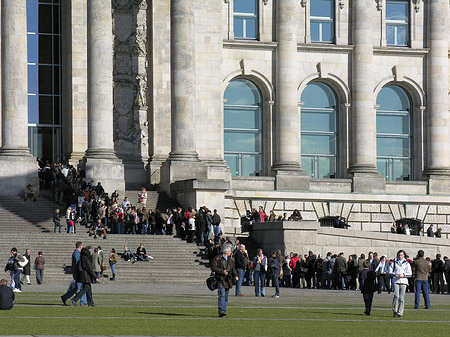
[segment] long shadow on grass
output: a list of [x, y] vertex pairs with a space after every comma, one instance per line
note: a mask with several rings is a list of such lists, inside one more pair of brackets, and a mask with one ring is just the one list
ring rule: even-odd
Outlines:
[[333, 312], [315, 311], [308, 311], [308, 313], [312, 313], [324, 315], [325, 314], [330, 315], [348, 316], [365, 316], [365, 315], [362, 311], [362, 313], [357, 312], [353, 313], [345, 312]]
[[50, 303], [34, 303], [18, 302], [20, 303], [16, 303], [15, 306], [56, 306], [60, 307], [64, 305], [60, 304]]
[[137, 312], [138, 314], [151, 315], [169, 316], [194, 316], [189, 314], [175, 313], [169, 313], [151, 312]]

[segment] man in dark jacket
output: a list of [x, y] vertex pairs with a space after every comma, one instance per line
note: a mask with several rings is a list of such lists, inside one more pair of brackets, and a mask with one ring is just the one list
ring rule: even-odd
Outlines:
[[91, 285], [93, 279], [98, 283], [99, 281], [92, 269], [92, 265], [90, 259], [90, 251], [86, 248], [81, 249], [81, 257], [78, 266], [77, 282], [83, 283], [83, 287], [76, 295], [72, 300], [72, 305], [76, 307], [76, 302], [81, 299], [81, 298], [85, 293], [87, 296], [88, 306], [95, 306], [92, 296], [92, 292]]
[[433, 292], [436, 293], [444, 293], [444, 281], [443, 277], [444, 269], [444, 263], [441, 259], [441, 255], [437, 253], [435, 261], [434, 259], [432, 263], [433, 279], [433, 283], [434, 287]]
[[344, 290], [346, 289], [345, 280], [347, 268], [347, 265], [345, 257], [343, 252], [341, 252], [337, 258], [336, 257], [335, 266], [337, 274], [337, 285], [339, 289]]
[[247, 261], [243, 254], [245, 251], [245, 245], [240, 243], [239, 247], [237, 247], [235, 255], [235, 266], [238, 276], [238, 282], [237, 280], [235, 295], [238, 296], [244, 296], [241, 292], [241, 288], [243, 281], [245, 272], [247, 265]]
[[429, 262], [424, 259], [424, 250], [419, 250], [416, 258], [413, 263], [415, 272], [414, 276], [415, 288], [415, 299], [414, 308], [417, 309], [419, 308], [420, 298], [420, 292], [422, 291], [425, 303], [425, 309], [430, 309], [429, 290], [428, 278], [431, 272], [431, 266]]
[[226, 316], [226, 309], [228, 300], [229, 292], [233, 284], [233, 280], [238, 281], [238, 276], [235, 267], [235, 263], [231, 256], [232, 251], [232, 247], [229, 245], [225, 245], [222, 250], [222, 254], [214, 257], [211, 268], [216, 276], [218, 288], [218, 309], [219, 317], [222, 317]]
[[9, 310], [13, 308], [15, 296], [13, 290], [9, 287], [8, 286], [8, 282], [5, 278], [0, 281], [0, 310]]

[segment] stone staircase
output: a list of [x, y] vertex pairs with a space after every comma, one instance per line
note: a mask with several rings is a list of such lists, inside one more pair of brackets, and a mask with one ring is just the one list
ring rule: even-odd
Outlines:
[[[0, 261], [2, 269], [6, 263], [12, 247], [16, 247], [23, 254], [28, 247], [31, 251], [31, 264], [37, 255], [38, 251], [42, 251], [46, 261], [44, 277], [45, 282], [71, 282], [71, 255], [74, 249], [76, 241], [82, 241], [85, 246], [102, 246], [106, 266], [105, 277], [102, 282], [108, 282], [111, 275], [108, 261], [111, 248], [115, 248], [116, 253], [121, 253], [125, 244], [134, 252], [141, 242], [145, 245], [148, 254], [155, 258], [147, 262], [138, 262], [133, 264], [120, 258], [116, 265], [116, 283], [135, 283], [150, 284], [154, 283], [187, 284], [203, 284], [211, 272], [207, 266], [208, 260], [202, 257], [200, 247], [171, 236], [159, 235], [108, 235], [107, 239], [95, 239], [88, 235], [86, 228], [78, 226], [76, 234], [65, 234], [65, 226], [63, 218], [64, 211], [62, 207], [62, 233], [53, 233], [53, 225], [52, 220], [54, 211], [58, 206], [49, 199], [40, 196], [36, 202], [30, 201], [25, 202], [17, 197], [0, 198]], [[164, 210], [168, 207], [174, 206], [168, 197], [149, 190], [147, 208], [159, 208]], [[139, 191], [127, 191], [127, 195], [134, 205], [137, 201], [137, 195]], [[3, 272], [3, 268], [0, 272], [0, 277], [9, 278], [9, 274]], [[35, 283], [33, 270], [31, 282]]]
[[[160, 192], [149, 190], [147, 192], [147, 201], [146, 208], [147, 210], [152, 209], [157, 209], [164, 213], [167, 208], [173, 209], [171, 208], [176, 207], [179, 206], [177, 202], [169, 198], [164, 192]], [[142, 190], [127, 190], [125, 194], [128, 198], [130, 202], [133, 206], [137, 205], [138, 199], [138, 195]], [[123, 200], [122, 196], [120, 196], [121, 203]]]

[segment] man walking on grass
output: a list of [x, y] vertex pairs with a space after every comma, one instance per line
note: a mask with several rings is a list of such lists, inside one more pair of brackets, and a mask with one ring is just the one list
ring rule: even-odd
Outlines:
[[[76, 242], [76, 248], [73, 253], [72, 256], [72, 272], [73, 280], [70, 285], [68, 290], [65, 294], [61, 296], [61, 299], [64, 305], [67, 305], [66, 301], [77, 293], [77, 291], [81, 290], [83, 286], [82, 282], [77, 282], [78, 268], [78, 263], [80, 260], [81, 255], [81, 251], [83, 247], [83, 243], [81, 241], [77, 241], [79, 242]], [[80, 301], [80, 304], [85, 304], [86, 302], [86, 296], [83, 296]]]
[[215, 256], [213, 260], [211, 269], [215, 273], [217, 281], [218, 287], [218, 309], [219, 317], [223, 317], [226, 316], [226, 309], [229, 295], [229, 291], [232, 287], [233, 283], [233, 280], [237, 281], [239, 279], [235, 268], [235, 264], [233, 258], [231, 257], [232, 251], [231, 245], [225, 245], [222, 251], [222, 254]]

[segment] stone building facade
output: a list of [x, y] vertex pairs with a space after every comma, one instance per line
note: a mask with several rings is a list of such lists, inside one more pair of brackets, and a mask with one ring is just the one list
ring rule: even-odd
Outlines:
[[[300, 209], [305, 219], [316, 220], [326, 215], [345, 216], [356, 230], [387, 231], [394, 220], [412, 218], [443, 226], [444, 232], [450, 232], [450, 200], [449, 29], [450, 5], [447, 0], [144, 0], [69, 0], [48, 2], [35, 0], [3, 1], [1, 9], [2, 69], [2, 142], [0, 162], [3, 191], [18, 192], [27, 181], [35, 183], [33, 156], [42, 155], [26, 142], [27, 99], [32, 95], [26, 80], [30, 63], [30, 9], [37, 5], [42, 14], [48, 6], [53, 6], [53, 23], [58, 16], [60, 28], [54, 35], [61, 37], [61, 98], [59, 127], [61, 139], [52, 138], [52, 160], [66, 160], [85, 167], [89, 179], [102, 181], [107, 190], [152, 186], [166, 192], [184, 206], [208, 205], [224, 214], [226, 231], [233, 231], [248, 208], [263, 205], [267, 213], [271, 210], [280, 213]], [[12, 161], [18, 170], [10, 171]]]

